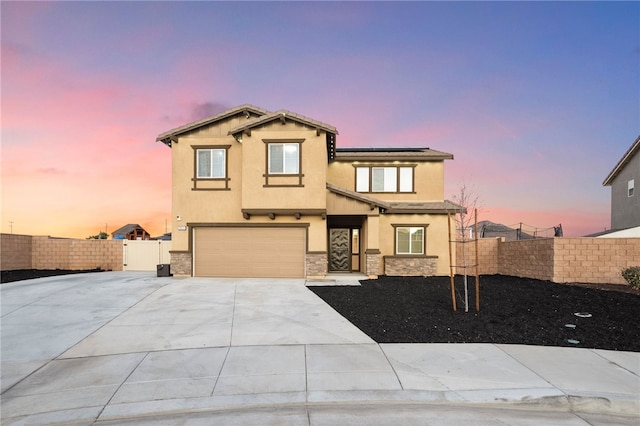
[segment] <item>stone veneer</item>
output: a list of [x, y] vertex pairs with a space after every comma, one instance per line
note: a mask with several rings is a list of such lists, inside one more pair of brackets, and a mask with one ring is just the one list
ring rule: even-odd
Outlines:
[[188, 251], [170, 251], [171, 258], [170, 271], [174, 276], [192, 276], [192, 253]]
[[392, 276], [432, 276], [436, 274], [438, 257], [436, 256], [384, 256], [385, 275]]
[[367, 249], [365, 253], [366, 257], [366, 268], [365, 273], [372, 279], [376, 279], [380, 274], [380, 254], [381, 254], [380, 250], [374, 249]]
[[328, 264], [327, 261], [327, 252], [307, 252], [305, 260], [306, 262], [306, 278], [322, 278], [326, 277]]

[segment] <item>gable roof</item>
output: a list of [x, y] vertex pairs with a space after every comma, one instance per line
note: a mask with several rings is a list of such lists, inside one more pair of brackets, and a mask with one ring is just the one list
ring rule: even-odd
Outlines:
[[161, 142], [170, 147], [175, 138], [180, 135], [198, 128], [209, 125], [216, 122], [240, 113], [246, 113], [249, 119], [250, 114], [261, 116], [271, 114], [270, 111], [248, 104], [244, 104], [201, 120], [195, 121], [167, 131], [159, 135], [155, 140]]
[[384, 212], [388, 213], [405, 214], [423, 213], [438, 214], [444, 214], [449, 212], [453, 213], [458, 212], [463, 209], [463, 207], [448, 200], [438, 201], [420, 201], [398, 202], [388, 202], [337, 186], [327, 182], [326, 186], [329, 191], [379, 208]]
[[454, 159], [453, 154], [440, 151], [433, 150], [427, 147], [417, 148], [336, 148], [336, 152], [335, 161], [396, 161], [419, 160], [437, 160]]
[[606, 178], [603, 183], [603, 186], [610, 186], [615, 178], [634, 156], [640, 152], [640, 135], [638, 137], [628, 150], [623, 156]]
[[400, 202], [391, 202], [387, 213], [426, 213], [437, 214], [456, 213], [464, 209], [463, 207], [448, 200], [444, 200], [442, 201], [422, 201]]
[[249, 131], [251, 129], [276, 120], [280, 120], [284, 123], [286, 119], [303, 124], [316, 129], [317, 130], [323, 130], [328, 133], [335, 135], [339, 134], [338, 133], [337, 129], [333, 126], [310, 118], [287, 110], [280, 110], [250, 120], [229, 130], [228, 135], [235, 135], [244, 131]]
[[377, 199], [373, 197], [370, 197], [360, 193], [343, 188], [327, 182], [326, 186], [329, 191], [366, 204], [384, 209], [389, 209], [389, 203], [382, 200]]

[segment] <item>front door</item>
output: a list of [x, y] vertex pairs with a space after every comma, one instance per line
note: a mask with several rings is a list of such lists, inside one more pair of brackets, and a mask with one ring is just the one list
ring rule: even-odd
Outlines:
[[331, 228], [329, 231], [329, 271], [337, 271], [350, 272], [351, 268], [350, 267], [351, 256], [350, 251], [350, 228]]

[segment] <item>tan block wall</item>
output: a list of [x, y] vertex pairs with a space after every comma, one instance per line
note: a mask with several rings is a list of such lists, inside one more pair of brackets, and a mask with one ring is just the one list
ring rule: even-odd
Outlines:
[[32, 264], [34, 269], [70, 269], [70, 260], [69, 256], [70, 240], [64, 239], [57, 239], [44, 236], [33, 236], [32, 259]]
[[81, 270], [99, 268], [106, 270], [120, 271], [123, 270], [123, 241], [119, 240], [71, 240], [69, 251], [69, 268], [73, 270]]
[[392, 276], [432, 276], [436, 275], [438, 266], [438, 257], [436, 256], [421, 257], [401, 256], [384, 256], [385, 275]]
[[554, 239], [534, 239], [536, 240], [516, 241], [503, 242], [499, 244], [498, 255], [498, 273], [504, 275], [533, 278], [543, 280], [553, 280], [554, 259], [553, 254], [553, 249]]
[[56, 238], [45, 236], [20, 236], [8, 234], [2, 234], [2, 270], [31, 269], [50, 269], [83, 270], [99, 268], [106, 270], [119, 271], [123, 269], [123, 242], [119, 240], [83, 240]]
[[1, 255], [0, 264], [0, 270], [7, 271], [11, 270], [32, 269], [32, 236], [27, 235], [7, 234], [0, 234], [0, 251]]
[[[455, 259], [456, 265], [460, 267], [453, 273], [462, 273], [465, 271], [459, 266], [470, 265], [478, 265], [478, 273], [484, 275], [489, 275], [498, 274], [498, 247], [501, 240], [497, 238], [478, 239], [478, 256], [477, 263], [475, 258], [476, 248], [475, 241], [468, 241], [464, 243], [455, 243], [455, 249], [456, 255]], [[468, 274], [476, 274], [476, 267], [467, 269]]]
[[[479, 253], [479, 274], [498, 274], [546, 280], [560, 283], [567, 282], [602, 284], [626, 284], [620, 272], [627, 267], [640, 265], [640, 238], [548, 238], [505, 242], [498, 239], [482, 239], [478, 241]], [[464, 250], [470, 265], [475, 263], [475, 244], [471, 242], [466, 244], [456, 244], [458, 263], [462, 263], [462, 250]], [[472, 274], [476, 272], [472, 267], [468, 272]], [[459, 267], [455, 273], [464, 273]]]
[[104, 270], [110, 270], [119, 271], [123, 269], [123, 240], [89, 240], [61, 239], [44, 236], [33, 236], [32, 264], [34, 269], [58, 269], [81, 270], [100, 268]]
[[615, 284], [627, 284], [621, 275], [621, 271], [627, 267], [640, 265], [640, 238], [556, 238], [554, 242], [555, 273], [553, 278], [554, 282], [610, 283]]

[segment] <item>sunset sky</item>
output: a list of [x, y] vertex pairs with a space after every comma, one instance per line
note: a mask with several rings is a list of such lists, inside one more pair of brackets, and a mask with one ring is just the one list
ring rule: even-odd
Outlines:
[[455, 160], [445, 163], [446, 196], [451, 200], [463, 184], [472, 189], [480, 200], [479, 219], [511, 225], [521, 222], [544, 229], [561, 223], [566, 236], [580, 236], [610, 227], [610, 188], [601, 186], [604, 179], [640, 133], [640, 2], [395, 2], [1, 2], [1, 232], [83, 238], [137, 222], [154, 236], [165, 232], [165, 222], [171, 223], [171, 149], [154, 140], [159, 133], [247, 102], [269, 110], [287, 109], [338, 127], [338, 147], [429, 147], [454, 154]]

